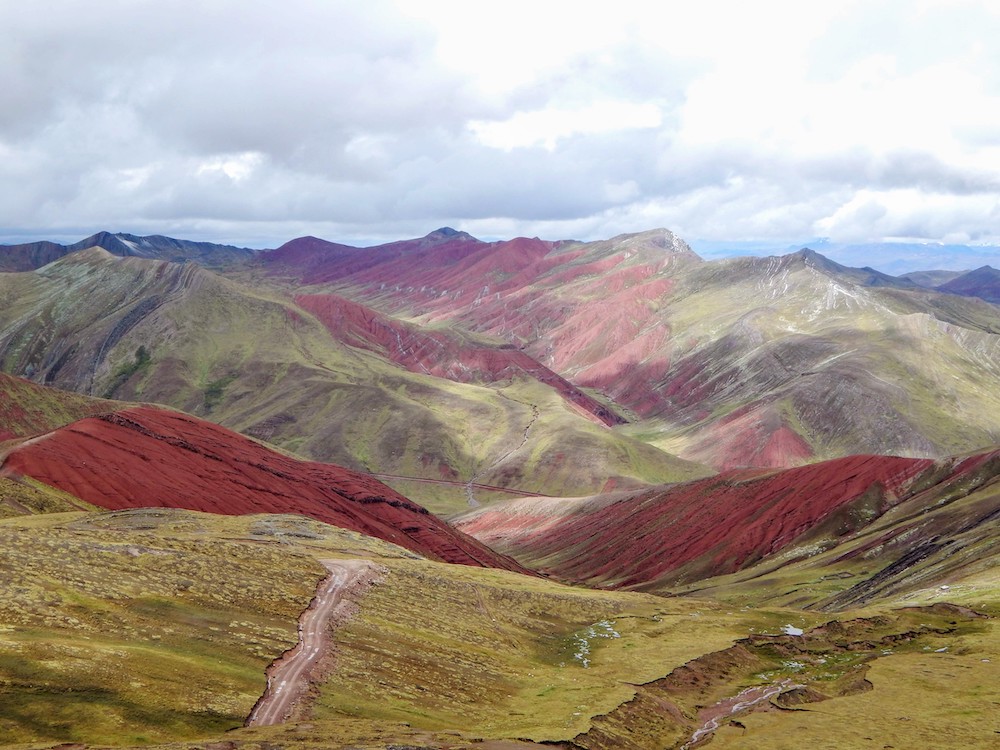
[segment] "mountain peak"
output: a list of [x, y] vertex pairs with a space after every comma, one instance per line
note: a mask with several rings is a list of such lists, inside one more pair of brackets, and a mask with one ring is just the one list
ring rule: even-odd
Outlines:
[[446, 226], [437, 229], [426, 235], [423, 239], [428, 240], [462, 239], [475, 240], [473, 236], [463, 231], [457, 230], [451, 227]]
[[660, 251], [666, 251], [667, 256], [683, 256], [698, 260], [702, 259], [690, 247], [686, 242], [669, 230], [664, 228], [656, 228], [651, 230], [635, 233], [628, 233], [615, 236], [609, 242], [628, 250], [644, 248]]

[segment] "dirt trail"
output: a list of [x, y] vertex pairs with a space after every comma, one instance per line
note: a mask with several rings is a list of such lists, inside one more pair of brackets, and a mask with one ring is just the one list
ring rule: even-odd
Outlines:
[[359, 595], [361, 586], [375, 574], [376, 566], [368, 560], [320, 560], [330, 573], [318, 586], [316, 596], [299, 618], [299, 642], [273, 662], [267, 670], [267, 687], [245, 722], [245, 726], [268, 726], [282, 723], [289, 718], [309, 689], [311, 676], [319, 660], [327, 653], [329, 645], [329, 632], [333, 623], [349, 614], [349, 608]]

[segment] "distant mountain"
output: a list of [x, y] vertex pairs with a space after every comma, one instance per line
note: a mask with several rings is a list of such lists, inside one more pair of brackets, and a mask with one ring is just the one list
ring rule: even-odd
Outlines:
[[69, 255], [35, 272], [0, 275], [0, 362], [5, 370], [45, 383], [88, 394], [167, 404], [316, 459], [378, 474], [405, 493], [442, 511], [462, 509], [510, 491], [551, 494], [596, 492], [607, 486], [635, 486], [706, 475], [710, 470], [605, 426], [620, 421], [617, 410], [496, 337], [427, 329], [328, 295], [294, 296], [229, 280], [194, 263], [179, 264], [134, 257], [121, 258], [95, 247]]
[[99, 247], [115, 255], [140, 257], [180, 262], [193, 261], [208, 267], [217, 267], [247, 259], [259, 252], [251, 249], [218, 244], [175, 239], [157, 235], [145, 237], [122, 233], [100, 232], [76, 243], [65, 245], [49, 242], [39, 242], [14, 245], [0, 245], [0, 272], [30, 271], [41, 267], [71, 253], [94, 247]]
[[848, 279], [858, 285], [868, 287], [888, 287], [906, 289], [912, 289], [919, 285], [904, 276], [897, 277], [882, 272], [868, 266], [860, 268], [855, 268], [842, 265], [809, 248], [805, 248], [786, 257], [794, 258], [799, 257], [810, 266], [829, 274]]
[[[655, 445], [719, 469], [743, 466], [785, 466], [862, 452], [936, 457], [1000, 441], [1000, 406], [1000, 401], [985, 384], [1000, 381], [1000, 357], [995, 346], [1000, 334], [1000, 310], [980, 302], [926, 291], [913, 282], [869, 268], [849, 268], [807, 248], [785, 256], [704, 261], [665, 229], [596, 242], [549, 242], [526, 238], [487, 244], [465, 235], [437, 233], [421, 239], [361, 250], [305, 238], [259, 256], [254, 262], [290, 288], [337, 295], [385, 313], [439, 329], [448, 326], [503, 339], [577, 387], [604, 395]], [[964, 382], [976, 370], [983, 380]], [[944, 371], [958, 379], [946, 385]]]
[[965, 273], [961, 271], [933, 270], [927, 271], [917, 271], [901, 274], [898, 278], [912, 282], [918, 286], [929, 289], [933, 289]]
[[378, 473], [408, 493], [441, 492], [455, 511], [464, 487], [485, 486], [559, 496], [689, 478], [710, 468], [785, 467], [859, 453], [938, 457], [1000, 443], [1000, 308], [978, 299], [938, 292], [873, 269], [844, 266], [808, 248], [787, 255], [706, 262], [665, 228], [593, 242], [523, 238], [488, 243], [447, 227], [418, 238], [361, 249], [305, 236], [213, 274], [194, 264], [168, 264], [136, 256], [117, 260], [100, 249], [82, 250], [33, 274], [0, 276], [0, 290], [11, 303], [0, 314], [0, 363], [5, 370], [86, 393], [165, 402], [316, 458]]
[[992, 303], [1000, 304], [1000, 271], [987, 265], [956, 277], [935, 287], [938, 291], [965, 296], [977, 297]]
[[965, 270], [987, 264], [995, 264], [1000, 258], [1000, 246], [950, 243], [908, 242], [871, 242], [861, 243], [835, 242], [828, 239], [818, 238], [790, 246], [780, 246], [772, 244], [707, 241], [693, 243], [697, 251], [707, 258], [720, 259], [743, 255], [764, 255], [785, 254], [806, 246], [841, 264], [851, 267], [870, 266], [888, 274], [897, 275], [928, 269], [938, 269]]

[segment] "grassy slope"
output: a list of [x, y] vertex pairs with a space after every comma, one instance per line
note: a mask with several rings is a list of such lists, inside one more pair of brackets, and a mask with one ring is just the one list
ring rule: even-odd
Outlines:
[[1000, 311], [978, 302], [965, 305], [964, 311], [941, 309], [942, 301], [927, 293], [863, 288], [827, 275], [798, 259], [741, 259], [692, 269], [687, 277], [678, 281], [678, 290], [668, 310], [668, 321], [685, 343], [673, 351], [679, 365], [690, 361], [701, 373], [691, 386], [706, 387], [696, 404], [708, 417], [682, 411], [685, 426], [666, 428], [659, 444], [701, 461], [711, 456], [713, 428], [738, 406], [766, 405], [759, 415], [775, 415], [802, 435], [820, 458], [859, 452], [890, 452], [903, 455], [938, 455], [974, 449], [998, 441], [998, 393], [990, 385], [1000, 379]]
[[[587, 748], [659, 748], [680, 745], [698, 724], [699, 707], [788, 675], [838, 697], [791, 712], [740, 717], [755, 738], [794, 729], [815, 742], [827, 741], [839, 747], [865, 747], [861, 736], [894, 739], [902, 746], [916, 746], [935, 721], [965, 722], [954, 734], [970, 747], [985, 746], [999, 645], [996, 624], [949, 611], [894, 613], [884, 605], [860, 613], [873, 619], [810, 637], [807, 655], [791, 658], [781, 649], [797, 647], [796, 638], [765, 638], [788, 622], [807, 629], [832, 619], [848, 621], [859, 613], [830, 614], [693, 599], [582, 590], [514, 574], [432, 563], [387, 544], [295, 516], [219, 517], [184, 511], [152, 509], [114, 513], [53, 515], [0, 521], [0, 568], [11, 581], [0, 590], [0, 724], [5, 743], [82, 742], [131, 746], [146, 743], [231, 742], [233, 748], [258, 748], [269, 742], [292, 748], [384, 748], [395, 743], [428, 747], [489, 747], [490, 737], [572, 742]], [[334, 632], [338, 653], [303, 724], [236, 730], [262, 690], [264, 667], [295, 638], [295, 620], [323, 573], [315, 557], [372, 557], [382, 568], [380, 579], [362, 598], [354, 618]], [[996, 578], [967, 602], [998, 612]], [[851, 697], [865, 675], [875, 684], [875, 696]], [[912, 722], [876, 723], [905, 707]], [[885, 654], [873, 643], [909, 632]], [[859, 715], [860, 721], [839, 726], [832, 717]], [[717, 741], [744, 738], [726, 727]], [[939, 699], [929, 703], [932, 683]]]
[[96, 509], [78, 498], [37, 481], [29, 477], [14, 478], [0, 475], [0, 518], [28, 515], [67, 512]]
[[116, 405], [102, 400], [38, 385], [0, 373], [0, 441], [14, 437], [25, 437], [51, 430], [87, 416], [111, 409]]
[[[315, 556], [374, 556], [385, 569], [380, 583], [366, 595], [354, 620], [336, 632], [339, 654], [332, 672], [319, 691], [314, 713], [330, 746], [352, 742], [377, 728], [401, 733], [401, 720], [422, 731], [467, 731], [479, 736], [569, 738], [586, 729], [590, 715], [607, 711], [633, 695], [629, 683], [657, 678], [707, 649], [724, 648], [751, 628], [776, 627], [789, 613], [737, 613], [703, 602], [579, 590], [528, 577], [425, 562], [398, 548], [299, 517], [219, 517], [183, 511], [152, 509], [98, 514], [62, 514], [0, 521], [0, 567], [11, 581], [0, 594], [0, 724], [5, 742], [73, 741], [124, 744], [209, 737], [239, 725], [263, 687], [263, 667], [294, 641], [294, 620], [307, 603], [321, 574]], [[603, 620], [620, 635], [612, 639], [587, 632]], [[582, 663], [582, 642], [588, 642], [587, 667]]]
[[34, 741], [137, 743], [211, 735], [241, 724], [261, 693], [266, 665], [296, 640], [295, 618], [308, 604], [323, 573], [309, 550], [394, 553], [389, 545], [299, 517], [218, 517], [190, 512], [152, 509], [104, 514], [60, 514], [0, 521], [0, 569], [5, 581], [0, 593], [0, 732], [6, 743]]

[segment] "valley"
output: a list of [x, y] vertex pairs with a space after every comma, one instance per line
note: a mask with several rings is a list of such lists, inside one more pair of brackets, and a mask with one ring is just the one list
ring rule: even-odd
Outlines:
[[100, 233], [72, 246], [41, 243], [0, 248], [0, 735], [3, 750], [138, 748], [233, 750], [632, 749], [715, 747], [994, 747], [1000, 732], [1000, 308], [993, 303], [990, 271], [901, 277], [841, 266], [808, 249], [778, 257], [703, 261], [679, 237], [661, 229], [594, 242], [523, 238], [489, 243], [446, 227], [424, 237], [361, 249], [304, 236], [267, 252], [167, 238]]

